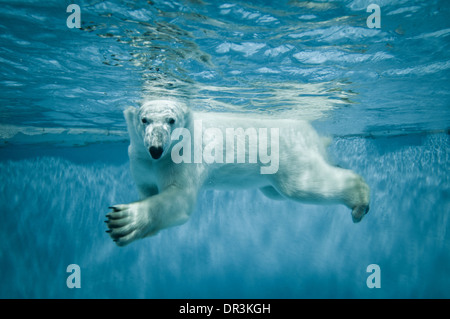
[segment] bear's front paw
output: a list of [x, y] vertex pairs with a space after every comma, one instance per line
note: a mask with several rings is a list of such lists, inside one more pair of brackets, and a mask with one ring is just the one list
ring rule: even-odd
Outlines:
[[145, 209], [146, 206], [139, 202], [121, 205], [116, 205], [109, 207], [113, 211], [106, 215], [107, 219], [105, 222], [108, 228], [107, 232], [118, 246], [124, 246], [137, 239], [156, 234], [158, 231], [155, 226], [155, 222], [151, 215], [151, 212], [147, 209]]

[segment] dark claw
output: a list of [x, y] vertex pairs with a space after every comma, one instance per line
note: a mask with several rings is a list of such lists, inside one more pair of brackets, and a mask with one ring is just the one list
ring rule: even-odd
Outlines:
[[111, 230], [107, 230], [104, 232], [108, 233], [111, 233]]
[[115, 212], [117, 212], [121, 210], [115, 207], [110, 206], [109, 209], [111, 209]]

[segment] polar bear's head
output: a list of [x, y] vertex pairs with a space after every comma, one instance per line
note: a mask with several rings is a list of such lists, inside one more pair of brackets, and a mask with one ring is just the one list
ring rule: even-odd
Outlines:
[[171, 144], [171, 132], [176, 128], [180, 128], [185, 127], [189, 112], [187, 106], [181, 102], [168, 100], [155, 100], [153, 101], [144, 101], [138, 110], [137, 117], [136, 129], [141, 138], [146, 149], [149, 152], [152, 159], [157, 160], [165, 156], [170, 148]]

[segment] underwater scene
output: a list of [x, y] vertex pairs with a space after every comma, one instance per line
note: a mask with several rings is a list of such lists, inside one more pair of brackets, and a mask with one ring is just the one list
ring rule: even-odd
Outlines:
[[[0, 218], [0, 298], [148, 298], [152, 299], [241, 298], [301, 299], [306, 298], [450, 298], [450, 2], [443, 0], [349, 0], [315, 1], [117, 0], [104, 1], [92, 0], [0, 0]], [[201, 191], [188, 222], [119, 248], [108, 234], [104, 220], [112, 205], [139, 201], [139, 193], [130, 169], [128, 150], [130, 142], [124, 111], [130, 107], [139, 107], [141, 100], [182, 100], [193, 111], [232, 114], [247, 120], [256, 115], [271, 119], [307, 120], [320, 135], [331, 139], [327, 152], [330, 163], [361, 175], [370, 188], [370, 210], [361, 222], [353, 223], [350, 209], [342, 204], [315, 204], [269, 198], [257, 189], [206, 189]]]

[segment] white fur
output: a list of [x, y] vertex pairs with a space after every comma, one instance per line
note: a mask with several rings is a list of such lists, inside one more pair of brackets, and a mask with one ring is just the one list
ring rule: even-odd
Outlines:
[[[110, 207], [114, 210], [107, 214], [108, 231], [115, 242], [120, 246], [126, 245], [137, 239], [156, 234], [159, 230], [186, 222], [194, 208], [198, 194], [204, 188], [217, 188], [258, 187], [267, 196], [274, 199], [290, 199], [313, 203], [342, 203], [352, 209], [353, 222], [359, 222], [368, 211], [369, 206], [369, 188], [362, 178], [351, 171], [333, 166], [326, 162], [325, 142], [307, 122], [295, 120], [271, 120], [234, 114], [228, 115], [221, 113], [203, 113], [190, 111], [186, 105], [178, 101], [158, 100], [144, 102], [139, 109], [131, 107], [124, 112], [130, 137], [129, 155], [132, 175], [137, 185], [142, 200], [132, 203]], [[260, 163], [174, 163], [171, 157], [171, 149], [176, 142], [170, 140], [170, 134], [176, 128], [187, 128], [190, 132], [194, 132], [193, 124], [195, 120], [202, 120], [204, 132], [209, 128], [216, 128], [224, 132], [225, 128], [279, 128], [279, 170], [274, 174], [260, 174]], [[148, 152], [151, 146], [163, 147], [163, 153], [156, 161]], [[203, 144], [207, 143], [212, 137], [206, 134], [203, 139]], [[175, 124], [169, 124], [169, 118], [175, 119]], [[147, 123], [142, 123], [142, 118], [146, 118]]]

